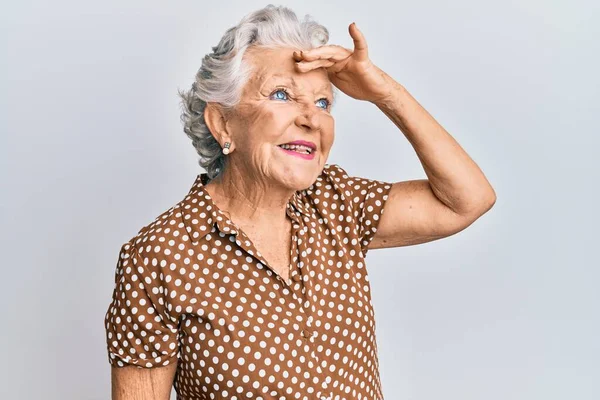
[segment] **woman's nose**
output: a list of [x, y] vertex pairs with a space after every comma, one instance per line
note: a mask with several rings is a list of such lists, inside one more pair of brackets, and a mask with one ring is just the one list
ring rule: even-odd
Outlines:
[[320, 129], [320, 121], [318, 111], [313, 103], [312, 105], [303, 105], [296, 119], [296, 124], [301, 127], [306, 129], [315, 130]]

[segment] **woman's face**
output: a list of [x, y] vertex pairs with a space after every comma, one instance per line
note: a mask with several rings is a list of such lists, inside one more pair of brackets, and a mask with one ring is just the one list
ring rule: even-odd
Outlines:
[[[252, 67], [252, 73], [242, 91], [241, 100], [227, 121], [227, 125], [234, 145], [228, 165], [243, 168], [244, 174], [267, 185], [277, 184], [290, 189], [299, 190], [309, 187], [321, 172], [327, 159], [334, 140], [334, 119], [330, 113], [333, 91], [324, 67], [305, 72], [296, 71], [292, 48], [266, 49], [251, 49], [244, 55], [245, 59]], [[311, 143], [313, 147], [310, 155], [291, 150], [284, 150], [280, 145], [300, 140]]]

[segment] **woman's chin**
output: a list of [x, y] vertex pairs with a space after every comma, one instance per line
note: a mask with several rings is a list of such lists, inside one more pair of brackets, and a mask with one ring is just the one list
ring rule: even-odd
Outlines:
[[307, 188], [314, 182], [315, 178], [315, 168], [295, 168], [291, 166], [287, 165], [283, 170], [279, 180], [283, 185], [289, 188], [296, 190], [302, 190]]

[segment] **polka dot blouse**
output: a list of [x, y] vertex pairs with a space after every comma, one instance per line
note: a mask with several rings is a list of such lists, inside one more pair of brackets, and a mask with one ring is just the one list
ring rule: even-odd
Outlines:
[[288, 280], [274, 272], [246, 234], [215, 205], [204, 186], [209, 180], [205, 173], [199, 174], [187, 196], [157, 218], [121, 247], [116, 269], [114, 292], [105, 317], [108, 359], [113, 367], [134, 366], [147, 369], [178, 363], [174, 384], [178, 399], [383, 399], [380, 379], [374, 315], [365, 258], [391, 188], [391, 183], [350, 176], [338, 164], [326, 164], [316, 181], [307, 189], [295, 192], [285, 210], [292, 223], [292, 263]]

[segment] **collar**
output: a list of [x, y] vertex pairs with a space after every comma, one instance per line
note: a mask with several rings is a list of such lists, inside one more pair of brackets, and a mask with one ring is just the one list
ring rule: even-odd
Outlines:
[[[228, 213], [221, 210], [215, 205], [211, 196], [203, 187], [209, 182], [208, 173], [200, 173], [196, 178], [188, 194], [179, 205], [181, 209], [184, 226], [193, 243], [197, 243], [200, 239], [212, 231], [212, 228], [216, 225], [217, 229], [222, 232], [237, 235], [239, 229], [230, 219]], [[302, 191], [296, 191], [289, 199], [286, 212], [292, 219], [298, 222], [298, 216], [295, 211], [304, 216], [311, 216], [310, 207], [304, 201], [306, 193], [303, 189]]]

